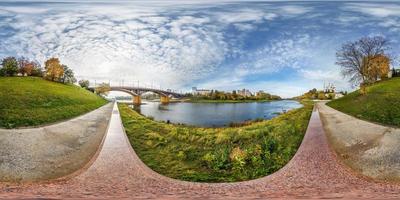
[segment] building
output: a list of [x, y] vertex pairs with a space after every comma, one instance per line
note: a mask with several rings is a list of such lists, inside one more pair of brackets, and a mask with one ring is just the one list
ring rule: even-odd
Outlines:
[[327, 86], [324, 82], [324, 92], [327, 93], [335, 93], [336, 88], [333, 83], [328, 83]]
[[192, 91], [191, 92], [193, 96], [202, 95], [200, 96], [209, 95], [211, 92], [211, 90], [205, 89], [197, 89], [197, 87], [192, 87]]
[[245, 97], [249, 97], [253, 95], [252, 94], [248, 89], [244, 89], [240, 90], [237, 90], [237, 94]]
[[342, 93], [338, 92], [336, 92], [334, 98], [335, 99], [336, 99], [340, 98], [344, 96]]

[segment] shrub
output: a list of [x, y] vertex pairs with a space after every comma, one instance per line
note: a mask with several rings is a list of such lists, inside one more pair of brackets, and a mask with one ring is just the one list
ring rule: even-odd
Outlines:
[[241, 147], [235, 147], [231, 152], [229, 156], [231, 161], [233, 165], [233, 169], [240, 170], [246, 165], [246, 163], [247, 153], [244, 151], [239, 148]]
[[91, 83], [87, 80], [79, 80], [78, 84], [83, 88], [88, 89], [89, 89], [89, 84]]

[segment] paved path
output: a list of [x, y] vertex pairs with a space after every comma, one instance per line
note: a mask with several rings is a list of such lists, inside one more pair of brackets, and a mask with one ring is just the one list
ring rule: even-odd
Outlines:
[[63, 122], [51, 125], [35, 128], [11, 129], [0, 129], [0, 181], [33, 181], [53, 179], [68, 175], [84, 167], [98, 151], [107, 129], [114, 104], [110, 103], [95, 110], [85, 114]]
[[323, 103], [319, 103], [318, 106], [325, 129], [327, 136], [332, 148], [337, 152], [342, 161], [353, 169], [365, 175], [374, 179], [397, 181], [400, 181], [400, 129], [385, 126], [361, 120], [333, 109]]
[[99, 199], [122, 198], [197, 199], [211, 198], [216, 199], [228, 199], [303, 198], [367, 198], [400, 198], [400, 185], [393, 185], [369, 181], [354, 174], [347, 168], [340, 164], [328, 146], [324, 131], [319, 116], [319, 112], [313, 112], [307, 132], [298, 151], [292, 160], [283, 168], [274, 174], [256, 180], [234, 183], [209, 184], [205, 183], [192, 183], [175, 180], [164, 177], [152, 171], [141, 162], [130, 146], [121, 126], [121, 120], [116, 106], [115, 106], [109, 128], [103, 148], [92, 166], [74, 178], [39, 184], [9, 185], [0, 183], [0, 198], [20, 198], [24, 197], [51, 198], [88, 198]]

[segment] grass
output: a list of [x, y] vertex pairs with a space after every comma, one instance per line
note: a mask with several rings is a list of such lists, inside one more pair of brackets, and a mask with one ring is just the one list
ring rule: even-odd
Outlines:
[[358, 118], [383, 124], [388, 125], [400, 127], [400, 78], [393, 78], [388, 80], [379, 82], [367, 88], [367, 94], [363, 95], [362, 96], [358, 90], [349, 94], [342, 98], [330, 102], [326, 104], [335, 109], [348, 114], [354, 116]]
[[204, 182], [230, 182], [254, 179], [273, 173], [282, 167], [290, 160], [297, 150], [305, 133], [312, 110], [312, 103], [304, 103], [305, 107], [290, 111], [275, 118], [240, 127], [220, 128], [201, 128], [170, 124], [154, 121], [139, 114], [124, 104], [119, 104], [120, 113], [128, 137], [132, 146], [144, 163], [157, 172], [166, 176], [182, 180]]
[[35, 77], [0, 77], [0, 127], [7, 128], [11, 128], [41, 125], [71, 118], [78, 116], [106, 104], [106, 100], [84, 89], [74, 85], [67, 85], [48, 81]]

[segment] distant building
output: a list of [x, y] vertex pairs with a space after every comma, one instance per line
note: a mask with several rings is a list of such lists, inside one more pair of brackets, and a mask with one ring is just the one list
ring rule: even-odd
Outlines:
[[336, 92], [334, 98], [335, 99], [336, 99], [340, 98], [344, 96], [342, 93]]
[[331, 83], [325, 84], [324, 82], [324, 92], [327, 93], [335, 93], [336, 88], [333, 83]]
[[243, 89], [241, 90], [237, 90], [237, 94], [243, 96], [248, 97], [252, 96], [252, 93], [247, 89]]
[[205, 89], [197, 89], [197, 87], [192, 87], [192, 92], [191, 90], [192, 95], [196, 96], [199, 95], [209, 95], [211, 92], [211, 90]]

